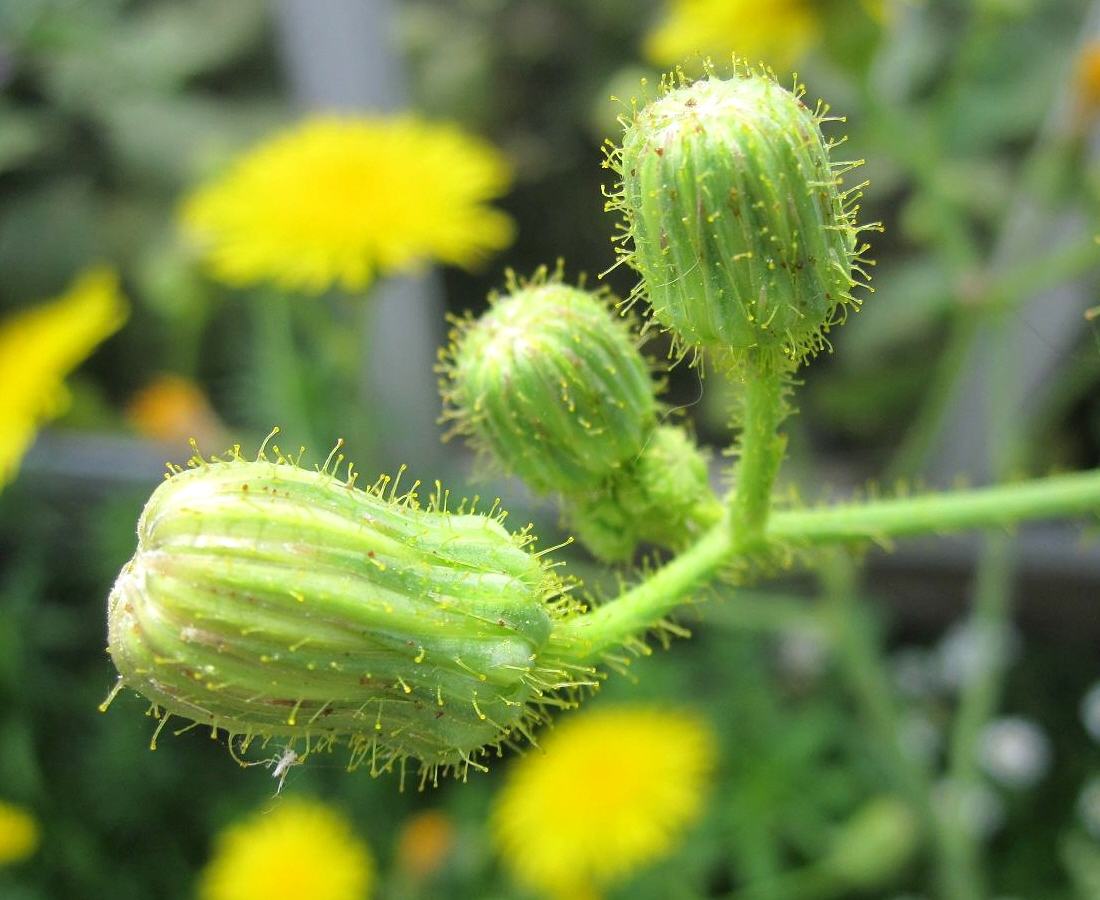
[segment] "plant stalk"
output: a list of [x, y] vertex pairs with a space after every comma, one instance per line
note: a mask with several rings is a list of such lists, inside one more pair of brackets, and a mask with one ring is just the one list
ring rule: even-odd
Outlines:
[[1025, 521], [1093, 514], [1100, 510], [1100, 470], [1060, 475], [951, 493], [938, 493], [878, 500], [813, 509], [774, 511], [767, 527], [768, 540], [779, 543], [820, 544], [848, 541], [868, 540], [884, 543], [899, 537], [1011, 526]]

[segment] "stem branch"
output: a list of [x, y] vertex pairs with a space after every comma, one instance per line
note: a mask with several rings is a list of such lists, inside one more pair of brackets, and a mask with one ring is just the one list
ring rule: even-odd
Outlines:
[[970, 529], [1011, 526], [1022, 521], [1089, 514], [1100, 511], [1100, 469], [950, 493], [937, 493], [813, 509], [773, 512], [766, 534], [771, 541], [821, 544], [854, 540], [886, 541], [890, 538], [930, 533], [947, 533]]

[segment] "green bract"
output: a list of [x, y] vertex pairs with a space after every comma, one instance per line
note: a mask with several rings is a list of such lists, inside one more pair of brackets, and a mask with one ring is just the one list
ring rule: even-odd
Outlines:
[[419, 758], [432, 773], [440, 766], [466, 767], [485, 745], [496, 745], [526, 728], [551, 690], [568, 680], [562, 666], [554, 664], [553, 623], [570, 613], [557, 578], [494, 516], [445, 511], [445, 495], [436, 496], [428, 509], [384, 489], [385, 481], [365, 492], [325, 471], [309, 471], [286, 462], [230, 460], [203, 462], [171, 476], [150, 498], [139, 523], [137, 551], [118, 578], [109, 600], [109, 650], [124, 683], [150, 699], [161, 713], [185, 717], [238, 736], [302, 740], [307, 748], [339, 743], [351, 746], [353, 767], [366, 758], [375, 772], [407, 756]]
[[541, 272], [529, 285], [510, 281], [507, 295], [496, 299], [483, 317], [461, 321], [453, 333], [451, 346], [444, 358], [442, 392], [448, 407], [446, 415], [457, 422], [455, 431], [468, 435], [510, 473], [519, 476], [538, 492], [573, 494], [594, 488], [641, 450], [656, 423], [657, 408], [648, 364], [637, 349], [635, 336], [602, 296], [560, 283]]
[[664, 85], [660, 97], [639, 109], [607, 162], [621, 177], [619, 190], [608, 205], [624, 214], [629, 260], [643, 278], [638, 291], [648, 298], [657, 321], [674, 332], [682, 346], [742, 352], [754, 349], [800, 359], [822, 347], [824, 333], [842, 316], [845, 304], [852, 304], [853, 269], [857, 256], [857, 229], [849, 196], [840, 190], [838, 168], [832, 164], [820, 128], [822, 118], [767, 75], [743, 71], [727, 81], [712, 77], [677, 87]]

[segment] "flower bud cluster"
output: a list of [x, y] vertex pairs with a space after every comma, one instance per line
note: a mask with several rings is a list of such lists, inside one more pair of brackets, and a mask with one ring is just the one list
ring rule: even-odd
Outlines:
[[456, 422], [454, 432], [469, 436], [482, 453], [541, 493], [556, 493], [564, 499], [570, 526], [596, 556], [610, 560], [628, 559], [642, 541], [675, 548], [693, 532], [692, 518], [701, 497], [710, 497], [705, 458], [683, 429], [658, 423], [657, 383], [638, 347], [639, 338], [606, 295], [569, 286], [541, 270], [529, 284], [510, 279], [506, 296], [492, 298], [491, 308], [480, 318], [459, 321], [441, 365], [445, 415]]

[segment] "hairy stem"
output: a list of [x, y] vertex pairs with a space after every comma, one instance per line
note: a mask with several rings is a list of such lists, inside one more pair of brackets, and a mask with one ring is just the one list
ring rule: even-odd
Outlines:
[[740, 427], [737, 450], [736, 488], [730, 496], [730, 525], [739, 542], [746, 546], [762, 541], [771, 506], [772, 489], [786, 448], [786, 437], [779, 433], [779, 427], [790, 411], [786, 396], [791, 366], [782, 360], [752, 355], [748, 361], [738, 363], [742, 373], [739, 423]]
[[728, 526], [722, 523], [707, 532], [691, 547], [637, 585], [616, 598], [566, 623], [562, 628], [569, 630], [568, 641], [577, 662], [595, 662], [610, 651], [635, 642], [664, 617], [685, 602], [684, 598], [705, 584], [737, 554]]
[[823, 544], [865, 540], [885, 541], [894, 537], [1013, 525], [1023, 521], [1091, 513], [1100, 510], [1100, 470], [947, 494], [936, 494], [801, 511], [776, 511], [771, 515], [762, 539], [734, 529], [731, 520], [724, 520], [705, 532], [696, 543], [633, 588], [563, 625], [560, 637], [577, 661], [594, 662], [609, 651], [636, 641], [726, 568], [732, 570], [736, 562], [747, 562], [770, 547], [782, 548], [794, 544]]
[[886, 541], [894, 537], [1008, 526], [1024, 521], [1097, 513], [1100, 508], [1100, 469], [950, 493], [938, 493], [803, 510], [775, 511], [769, 520], [767, 535], [771, 541], [819, 544], [856, 540]]

